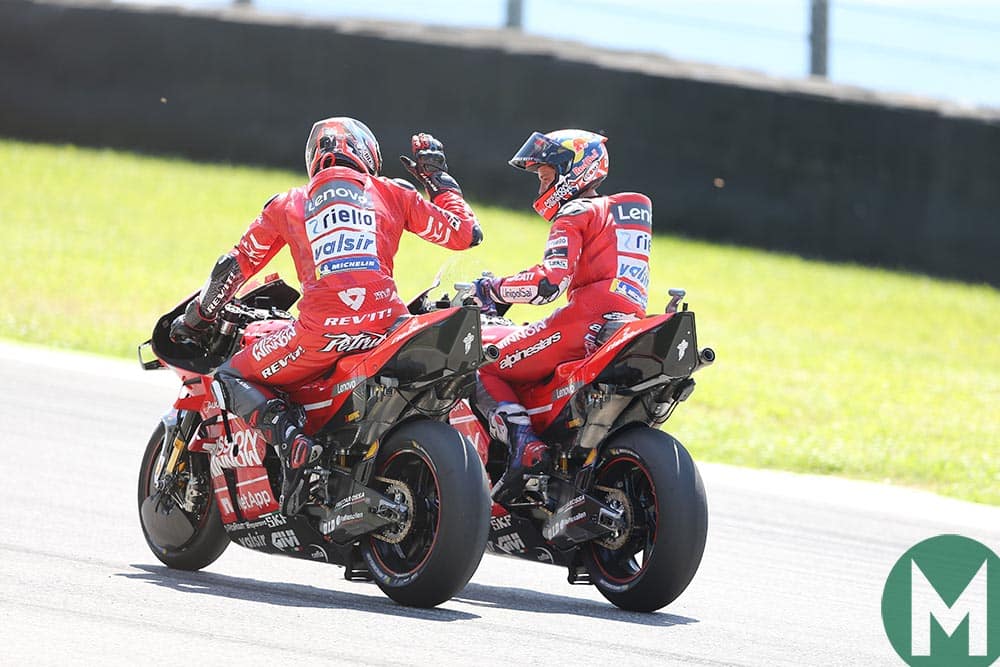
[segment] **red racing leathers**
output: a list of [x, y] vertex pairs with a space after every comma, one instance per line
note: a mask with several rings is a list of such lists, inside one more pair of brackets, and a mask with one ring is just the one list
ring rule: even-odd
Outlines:
[[651, 200], [640, 193], [622, 193], [616, 195], [572, 200], [563, 205], [553, 220], [542, 263], [514, 275], [492, 281], [491, 292], [499, 302], [543, 304], [553, 301], [566, 291], [568, 303], [545, 319], [519, 328], [498, 343], [501, 353], [497, 362], [479, 369], [482, 386], [495, 402], [519, 403], [513, 385], [535, 381], [547, 376], [558, 363], [584, 357], [594, 349], [595, 336], [605, 322], [644, 316], [646, 310], [652, 225]]
[[[292, 387], [332, 366], [340, 356], [373, 348], [384, 339], [386, 330], [407, 311], [393, 281], [393, 261], [404, 229], [438, 245], [457, 250], [467, 249], [481, 238], [476, 217], [457, 190], [442, 190], [431, 204], [410, 188], [383, 177], [374, 177], [339, 165], [321, 171], [306, 185], [272, 197], [229, 255], [222, 258], [220, 267], [229, 256], [237, 263], [229, 272], [236, 284], [202, 293], [202, 313], [207, 319], [229, 298], [243, 281], [259, 271], [285, 244], [289, 247], [302, 288], [298, 320], [234, 355], [216, 377], [237, 375], [235, 382], [245, 386], [230, 388], [231, 409], [242, 415], [251, 414], [260, 407], [260, 395], [238, 380], [243, 379], [257, 385]], [[228, 279], [213, 275], [212, 284], [219, 285]]]

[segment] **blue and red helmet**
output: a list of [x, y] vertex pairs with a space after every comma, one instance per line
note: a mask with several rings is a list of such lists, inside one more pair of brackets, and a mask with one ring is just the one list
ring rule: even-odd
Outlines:
[[381, 155], [376, 137], [364, 123], [349, 117], [334, 117], [316, 122], [313, 126], [305, 147], [305, 161], [308, 174], [310, 178], [323, 169], [337, 165], [349, 167], [376, 176], [381, 169]]
[[562, 129], [545, 134], [534, 132], [509, 162], [512, 166], [529, 171], [536, 171], [540, 165], [549, 165], [555, 168], [557, 176], [550, 187], [539, 195], [532, 206], [545, 220], [551, 220], [564, 203], [601, 184], [609, 172], [609, 156], [605, 144], [607, 138], [599, 134], [577, 129]]

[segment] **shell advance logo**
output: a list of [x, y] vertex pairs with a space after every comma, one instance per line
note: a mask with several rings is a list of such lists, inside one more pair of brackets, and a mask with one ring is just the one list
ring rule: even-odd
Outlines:
[[379, 270], [380, 264], [377, 256], [376, 229], [376, 217], [369, 198], [365, 192], [353, 183], [334, 181], [323, 185], [306, 203], [305, 209], [308, 214], [319, 211], [304, 222], [309, 240], [318, 277], [349, 270]]

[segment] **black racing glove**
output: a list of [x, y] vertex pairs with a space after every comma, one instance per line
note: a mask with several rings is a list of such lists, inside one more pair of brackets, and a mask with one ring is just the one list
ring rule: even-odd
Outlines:
[[194, 299], [188, 305], [184, 314], [177, 316], [170, 325], [169, 337], [172, 342], [180, 344], [187, 343], [193, 343], [204, 348], [208, 342], [209, 332], [214, 320], [205, 319], [201, 312], [198, 300]]
[[403, 166], [417, 179], [424, 185], [432, 201], [444, 191], [453, 191], [461, 195], [461, 190], [456, 180], [447, 173], [448, 169], [443, 144], [431, 135], [424, 133], [418, 133], [411, 138], [412, 159], [405, 156], [399, 156]]

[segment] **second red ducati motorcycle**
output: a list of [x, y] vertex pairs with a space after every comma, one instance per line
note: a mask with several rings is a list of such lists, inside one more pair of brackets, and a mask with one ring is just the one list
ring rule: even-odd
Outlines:
[[[488, 547], [494, 553], [567, 567], [569, 583], [594, 585], [608, 600], [622, 609], [650, 612], [669, 604], [685, 590], [699, 568], [706, 541], [708, 512], [704, 488], [694, 461], [680, 442], [659, 428], [696, 388], [691, 374], [715, 361], [712, 348], [698, 348], [694, 313], [680, 306], [684, 290], [673, 290], [665, 313], [627, 321], [609, 321], [597, 335], [599, 346], [591, 356], [558, 364], [542, 382], [514, 387], [531, 418], [534, 430], [548, 444], [556, 464], [548, 474], [528, 477], [524, 499], [493, 507]], [[493, 484], [506, 470], [507, 445], [490, 439], [487, 417], [463, 399], [451, 413], [451, 423], [475, 444]], [[499, 315], [483, 315], [483, 340], [496, 344], [512, 331], [513, 322], [504, 318]], [[470, 284], [454, 285], [467, 294]]]

